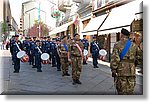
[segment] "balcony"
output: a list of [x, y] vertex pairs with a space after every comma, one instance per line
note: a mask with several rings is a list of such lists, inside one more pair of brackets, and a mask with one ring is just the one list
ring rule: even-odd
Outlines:
[[71, 9], [72, 3], [71, 5], [70, 0], [59, 0], [58, 3], [58, 9], [63, 12], [66, 12], [67, 9]]

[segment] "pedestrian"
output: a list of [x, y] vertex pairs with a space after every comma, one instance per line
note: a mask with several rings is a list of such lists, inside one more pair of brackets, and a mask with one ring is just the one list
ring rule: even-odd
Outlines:
[[2, 48], [0, 49], [4, 50], [5, 49], [4, 45], [5, 47], [5, 41], [3, 41], [2, 44]]
[[61, 66], [62, 72], [62, 76], [70, 76], [70, 74], [68, 72], [69, 63], [68, 60], [68, 45], [67, 36], [62, 36], [61, 41], [62, 39], [60, 46], [59, 44], [58, 49], [60, 53], [59, 55], [60, 55]]
[[[87, 50], [88, 52], [89, 43], [87, 39], [86, 40], [86, 35], [83, 35], [83, 39], [80, 41], [82, 42], [84, 46], [84, 50]], [[83, 65], [87, 64], [87, 62], [86, 62], [88, 57], [88, 53], [85, 57], [84, 55], [83, 61]]]
[[97, 42], [96, 36], [93, 36], [93, 42], [91, 42], [90, 46], [90, 50], [93, 60], [93, 67], [96, 68], [100, 68], [96, 65], [98, 65], [98, 62], [99, 52], [101, 48], [100, 44]]
[[[19, 73], [20, 69], [20, 60], [21, 59], [17, 58], [17, 53], [21, 50], [18, 49], [21, 49], [22, 51], [23, 47], [22, 49], [22, 44], [20, 40], [19, 42], [19, 35], [17, 34], [14, 36], [14, 38], [15, 36], [14, 41], [12, 45], [12, 52], [13, 56], [12, 54], [14, 65], [14, 73]], [[19, 45], [19, 48], [18, 47]]]
[[9, 46], [9, 41], [7, 41], [6, 44], [6, 50], [8, 50]]
[[68, 50], [69, 48], [68, 53], [68, 61], [72, 62], [72, 76], [73, 84], [72, 82], [73, 85], [77, 84], [81, 84], [80, 77], [81, 72], [82, 68], [82, 64], [81, 64], [83, 57], [83, 47], [84, 47], [81, 41], [80, 42], [80, 37], [78, 33], [77, 33], [75, 34], [74, 35], [74, 40], [71, 41]]
[[112, 73], [112, 77], [114, 77], [114, 80], [115, 86], [119, 95], [130, 95], [134, 93], [134, 89], [136, 82], [136, 74], [135, 61], [139, 59], [138, 57], [137, 59], [138, 54], [140, 54], [141, 53], [138, 48], [136, 44], [134, 43], [129, 39], [130, 33], [129, 31], [123, 28], [122, 27], [121, 33], [121, 37], [120, 41], [115, 44], [113, 50], [111, 58], [110, 66]]
[[40, 45], [43, 45], [39, 43], [43, 43], [39, 41], [41, 40], [36, 40], [36, 44], [34, 48], [35, 62], [35, 67], [37, 68], [37, 72], [42, 72], [41, 67], [42, 69], [41, 60], [42, 62], [41, 58], [42, 50], [42, 46]]

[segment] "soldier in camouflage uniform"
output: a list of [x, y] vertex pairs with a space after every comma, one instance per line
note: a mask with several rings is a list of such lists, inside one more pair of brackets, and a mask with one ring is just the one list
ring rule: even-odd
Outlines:
[[59, 54], [61, 63], [62, 75], [63, 76], [70, 76], [70, 74], [68, 72], [69, 63], [68, 60], [68, 49], [67, 36], [63, 36], [62, 38], [62, 42], [61, 43], [58, 47], [59, 52], [58, 50]]
[[[129, 35], [130, 35], [129, 31], [123, 28], [121, 31], [122, 35], [121, 33], [121, 40], [115, 44], [113, 49], [111, 61], [110, 65], [112, 73], [112, 77], [114, 77], [114, 81], [118, 94], [124, 95], [127, 94], [125, 95], [133, 94], [135, 85], [136, 83], [136, 74], [135, 61], [138, 60], [139, 59], [138, 54], [139, 56], [140, 52], [136, 44], [132, 42], [131, 43], [130, 47], [126, 54], [123, 58], [124, 59], [120, 59], [120, 56], [119, 56], [121, 52], [124, 48], [128, 39], [129, 39]], [[138, 56], [138, 59], [137, 58]]]
[[[80, 79], [79, 81], [82, 67], [81, 61], [82, 63], [83, 55], [83, 47], [84, 47], [81, 41], [80, 42], [80, 38], [79, 34], [75, 34], [74, 36], [74, 40], [71, 41], [69, 47], [68, 59], [69, 58], [68, 60], [72, 62], [72, 74], [73, 84], [72, 82], [73, 85], [77, 84], [81, 84]], [[71, 58], [70, 60], [70, 56], [71, 54]]]

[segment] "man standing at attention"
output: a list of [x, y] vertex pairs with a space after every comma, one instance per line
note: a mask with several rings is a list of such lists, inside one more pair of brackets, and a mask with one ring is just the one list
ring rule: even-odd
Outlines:
[[72, 82], [73, 85], [77, 84], [81, 84], [80, 79], [79, 81], [82, 67], [81, 61], [82, 63], [83, 55], [83, 47], [84, 47], [81, 41], [80, 42], [80, 38], [79, 34], [76, 33], [74, 36], [74, 40], [71, 41], [69, 46], [68, 57], [68, 61], [72, 62], [72, 76], [73, 84]]
[[113, 50], [111, 58], [110, 66], [112, 73], [112, 77], [114, 77], [114, 81], [118, 94], [123, 95], [130, 95], [134, 93], [134, 89], [136, 82], [136, 71], [135, 64], [136, 60], [138, 60], [139, 56], [137, 59], [138, 54], [140, 53], [138, 48], [136, 44], [132, 42], [129, 38], [130, 32], [127, 30], [123, 28], [121, 31], [121, 40], [115, 44]]

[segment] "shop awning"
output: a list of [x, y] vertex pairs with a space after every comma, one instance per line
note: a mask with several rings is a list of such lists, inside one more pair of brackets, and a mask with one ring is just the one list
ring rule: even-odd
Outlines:
[[74, 23], [73, 22], [73, 21], [70, 22], [65, 24], [59, 27], [57, 27], [53, 30], [50, 32], [49, 31], [49, 35], [51, 35], [59, 33], [67, 30], [68, 26], [69, 26]]
[[129, 30], [130, 32], [130, 26], [133, 21], [135, 17], [135, 13], [139, 11], [136, 10], [139, 9], [139, 3], [132, 1], [134, 2], [129, 3], [119, 7], [112, 9], [112, 10], [104, 23], [100, 28], [98, 33], [99, 35], [112, 33], [119, 32], [120, 32], [122, 28], [125, 28]]
[[104, 14], [104, 15], [94, 18], [93, 17], [90, 21], [81, 33], [84, 35], [92, 35], [97, 34], [97, 31], [100, 26], [103, 22], [107, 16], [107, 14]]

